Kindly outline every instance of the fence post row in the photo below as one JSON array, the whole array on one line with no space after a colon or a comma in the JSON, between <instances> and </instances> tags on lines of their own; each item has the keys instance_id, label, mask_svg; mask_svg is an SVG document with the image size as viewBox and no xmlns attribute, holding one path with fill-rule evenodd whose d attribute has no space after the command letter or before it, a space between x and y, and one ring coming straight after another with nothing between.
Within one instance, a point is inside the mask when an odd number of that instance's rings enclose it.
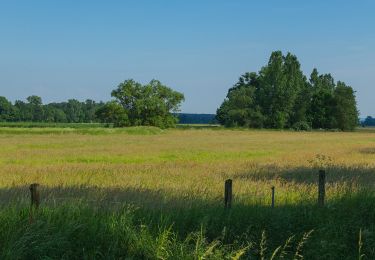
<instances>
[{"instance_id":1,"label":"fence post row","mask_svg":"<svg viewBox=\"0 0 375 260\"><path fill-rule=\"evenodd\" d=\"M323 205L324 207L325 197L325 183L326 175L325 170L320 170L319 172L319 176L318 193L318 205L322 207Z\"/></svg>"},{"instance_id":2,"label":"fence post row","mask_svg":"<svg viewBox=\"0 0 375 260\"><path fill-rule=\"evenodd\" d=\"M224 196L225 208L231 208L232 200L232 181L233 180L229 179L225 181L225 191Z\"/></svg>"},{"instance_id":3,"label":"fence post row","mask_svg":"<svg viewBox=\"0 0 375 260\"><path fill-rule=\"evenodd\" d=\"M319 173L318 194L318 205L320 206L324 206L325 198L325 180L326 174L324 170L320 170ZM36 209L39 207L40 203L40 194L38 189L39 185L40 184L34 183L29 186L31 197L31 207L35 207ZM229 179L225 181L225 189L224 198L225 208L231 208L233 195L232 194L232 181L233 180ZM275 187L273 186L271 187L272 193L271 207L274 208L275 204Z\"/></svg>"},{"instance_id":4,"label":"fence post row","mask_svg":"<svg viewBox=\"0 0 375 260\"><path fill-rule=\"evenodd\" d=\"M40 184L35 183L33 184L31 184L29 188L31 193L31 207L35 207L37 209L39 207L40 203L40 194L38 189L39 185Z\"/></svg>"}]
</instances>

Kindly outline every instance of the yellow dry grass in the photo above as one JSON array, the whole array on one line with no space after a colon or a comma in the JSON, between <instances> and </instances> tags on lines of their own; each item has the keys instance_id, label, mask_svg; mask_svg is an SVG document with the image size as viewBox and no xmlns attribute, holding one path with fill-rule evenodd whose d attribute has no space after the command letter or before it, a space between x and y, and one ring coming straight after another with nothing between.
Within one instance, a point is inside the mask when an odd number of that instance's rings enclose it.
<instances>
[{"instance_id":1,"label":"yellow dry grass","mask_svg":"<svg viewBox=\"0 0 375 260\"><path fill-rule=\"evenodd\" d=\"M2 202L27 199L29 184L36 182L43 186L43 198L50 201L67 197L107 201L128 201L155 207L162 205L187 206L190 202L205 201L221 203L225 178L233 178L235 201L243 203L269 203L269 192L272 185L276 186L277 203L311 202L316 196L317 166L327 167L328 199L339 197L347 191L351 191L364 187L372 187L375 182L375 133L370 131L346 133L338 132L309 132L193 129L185 130L173 129L150 135L140 135L118 132L110 134L86 134L70 132L59 134L50 133L46 134L8 133L0 135L0 185ZM326 155L330 160L316 160L316 154Z\"/></svg>"}]
</instances>

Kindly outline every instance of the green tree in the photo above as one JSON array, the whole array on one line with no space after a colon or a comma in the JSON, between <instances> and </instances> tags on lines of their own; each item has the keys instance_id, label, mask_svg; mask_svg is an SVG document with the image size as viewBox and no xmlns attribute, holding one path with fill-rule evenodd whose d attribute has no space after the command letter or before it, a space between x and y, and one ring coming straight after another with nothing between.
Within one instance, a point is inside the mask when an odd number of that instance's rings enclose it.
<instances>
[{"instance_id":1,"label":"green tree","mask_svg":"<svg viewBox=\"0 0 375 260\"><path fill-rule=\"evenodd\" d=\"M28 108L28 107L25 102L24 102L20 100L16 100L14 105L17 112L17 117L16 121L22 121L27 122L32 121L32 116L31 112Z\"/></svg>"},{"instance_id":2,"label":"green tree","mask_svg":"<svg viewBox=\"0 0 375 260\"><path fill-rule=\"evenodd\" d=\"M349 86L348 86L343 82L338 81L334 93L335 105L335 115L337 127L342 130L353 130L359 123L358 116L359 114L357 108L355 97L355 93L353 89Z\"/></svg>"},{"instance_id":3,"label":"green tree","mask_svg":"<svg viewBox=\"0 0 375 260\"><path fill-rule=\"evenodd\" d=\"M94 101L90 99L88 99L84 102L83 106L84 120L84 122L93 122L96 120L95 113L99 107L103 105L104 104L99 104Z\"/></svg>"},{"instance_id":4,"label":"green tree","mask_svg":"<svg viewBox=\"0 0 375 260\"><path fill-rule=\"evenodd\" d=\"M334 93L335 85L333 77L329 74L319 75L317 69L314 69L310 77L310 81L312 93L311 103L309 111L309 117L311 118L312 128L321 128L325 129L336 128L337 125L335 115L334 113L335 107Z\"/></svg>"},{"instance_id":5,"label":"green tree","mask_svg":"<svg viewBox=\"0 0 375 260\"><path fill-rule=\"evenodd\" d=\"M79 123L84 122L84 115L85 117L82 107L83 107L82 103L75 99L69 99L65 106L64 112L65 112L67 119L69 123Z\"/></svg>"},{"instance_id":6,"label":"green tree","mask_svg":"<svg viewBox=\"0 0 375 260\"><path fill-rule=\"evenodd\" d=\"M257 89L257 77L256 73L247 73L240 77L239 81L228 91L227 97L217 111L217 120L222 124L229 127L235 126L248 127L263 127L264 118L257 103L256 97Z\"/></svg>"},{"instance_id":7,"label":"green tree","mask_svg":"<svg viewBox=\"0 0 375 260\"><path fill-rule=\"evenodd\" d=\"M305 94L307 94L302 92L306 90L306 79L300 68L300 64L296 56L290 53L285 56L284 57L280 51L272 52L267 66L263 67L259 73L259 94L258 99L264 115L267 115L265 126L271 128L281 128L290 127L295 123L306 120L303 112L306 108L304 104Z\"/></svg>"},{"instance_id":8,"label":"green tree","mask_svg":"<svg viewBox=\"0 0 375 260\"><path fill-rule=\"evenodd\" d=\"M288 119L286 126L290 128L296 124L306 123L308 122L307 115L307 111L309 107L311 92L306 78L303 74L300 63L295 55L288 53L284 59L284 72L286 79L286 85L282 96L284 100L284 113L287 115Z\"/></svg>"},{"instance_id":9,"label":"green tree","mask_svg":"<svg viewBox=\"0 0 375 260\"><path fill-rule=\"evenodd\" d=\"M52 104L49 104L44 106L44 117L43 121L47 122L56 123L62 123L67 122L67 118L66 115L62 109L56 107Z\"/></svg>"},{"instance_id":10,"label":"green tree","mask_svg":"<svg viewBox=\"0 0 375 260\"><path fill-rule=\"evenodd\" d=\"M184 95L167 87L156 80L152 80L149 84L143 85L132 80L127 80L122 83L116 89L112 91L112 97L114 97L119 104L121 104L128 117L130 125L146 125L155 126L163 128L174 126L177 122L177 117L172 114L179 111L180 104L184 99Z\"/></svg>"},{"instance_id":11,"label":"green tree","mask_svg":"<svg viewBox=\"0 0 375 260\"><path fill-rule=\"evenodd\" d=\"M288 117L284 110L286 110L284 97L286 88L286 78L284 72L284 66L283 62L284 58L280 50L272 53L268 62L267 66L263 67L259 73L259 79L260 83L259 92L259 102L262 109L262 114L267 115L265 123L265 127L270 128L283 128L286 124L288 120Z\"/></svg>"},{"instance_id":12,"label":"green tree","mask_svg":"<svg viewBox=\"0 0 375 260\"><path fill-rule=\"evenodd\" d=\"M119 103L115 101L112 101L105 104L96 111L96 117L103 123L109 124L114 123L112 124L116 127L120 127L129 126L129 123L128 116L125 110Z\"/></svg>"},{"instance_id":13,"label":"green tree","mask_svg":"<svg viewBox=\"0 0 375 260\"><path fill-rule=\"evenodd\" d=\"M280 51L276 51L271 54L268 64L261 69L258 76L255 72L244 74L235 85L228 92L227 98L217 112L219 122L226 125L234 125L256 127L279 128L291 127L294 123L307 121L306 115L308 96L306 92L308 88L305 77L302 72L297 57L289 53L284 57ZM245 102L240 102L239 98L247 101ZM249 88L247 91L243 90L244 87Z\"/></svg>"},{"instance_id":14,"label":"green tree","mask_svg":"<svg viewBox=\"0 0 375 260\"><path fill-rule=\"evenodd\" d=\"M12 121L12 120L14 117L14 109L12 103L6 99L7 98L1 96L0 99L0 121Z\"/></svg>"},{"instance_id":15,"label":"green tree","mask_svg":"<svg viewBox=\"0 0 375 260\"><path fill-rule=\"evenodd\" d=\"M31 115L31 121L35 122L39 122L43 121L44 115L44 111L41 97L33 95L34 96L29 96L27 99L28 103L26 103L26 109L30 111L29 112Z\"/></svg>"},{"instance_id":16,"label":"green tree","mask_svg":"<svg viewBox=\"0 0 375 260\"><path fill-rule=\"evenodd\" d=\"M228 126L262 127L271 128L290 128L299 129L322 128L327 129L338 128L344 130L350 130L356 126L358 119L358 113L353 89L340 82L336 83L330 74L319 75L318 71L314 68L309 83L301 70L297 57L289 53L284 57L279 50L271 54L268 64L257 73L245 73L233 87L229 89L227 96L217 111L217 120L222 124Z\"/></svg>"}]
</instances>

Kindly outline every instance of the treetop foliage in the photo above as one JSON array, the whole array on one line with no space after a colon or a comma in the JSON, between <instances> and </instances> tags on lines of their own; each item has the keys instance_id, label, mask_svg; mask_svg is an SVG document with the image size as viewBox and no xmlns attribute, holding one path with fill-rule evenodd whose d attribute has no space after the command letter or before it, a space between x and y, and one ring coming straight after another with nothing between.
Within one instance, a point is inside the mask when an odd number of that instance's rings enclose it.
<instances>
[{"instance_id":1,"label":"treetop foliage","mask_svg":"<svg viewBox=\"0 0 375 260\"><path fill-rule=\"evenodd\" d=\"M137 126L141 125L150 126L156 126L162 128L173 127L179 119L173 114L179 111L180 105L184 99L184 95L164 85L159 80L153 80L148 83L149 84L143 85L130 79L125 81L118 86L111 94L114 99L96 112L97 116L102 122L106 122L110 121L117 126Z\"/></svg>"},{"instance_id":2,"label":"treetop foliage","mask_svg":"<svg viewBox=\"0 0 375 260\"><path fill-rule=\"evenodd\" d=\"M217 118L220 123L227 126L235 126L259 128L275 128L279 129L288 128L304 129L315 128L351 130L358 125L358 112L355 97L355 93L351 87L340 81L336 83L330 74L319 74L317 69L312 70L309 81L303 73L299 62L296 56L290 53L284 56L281 51L276 51L271 54L268 64L257 73L253 72L242 75L234 86L228 90L227 97L217 111Z\"/></svg>"}]
</instances>

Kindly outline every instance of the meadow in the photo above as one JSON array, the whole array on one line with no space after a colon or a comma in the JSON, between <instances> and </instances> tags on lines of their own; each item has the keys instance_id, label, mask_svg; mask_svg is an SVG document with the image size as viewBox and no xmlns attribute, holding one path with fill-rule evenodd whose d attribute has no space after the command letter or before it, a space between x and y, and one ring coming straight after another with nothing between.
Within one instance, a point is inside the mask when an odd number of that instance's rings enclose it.
<instances>
[{"instance_id":1,"label":"meadow","mask_svg":"<svg viewBox=\"0 0 375 260\"><path fill-rule=\"evenodd\" d=\"M375 259L375 130L364 130L353 132L307 132L205 128L160 129L149 127L141 127L118 129L97 127L93 128L34 128L5 126L0 128L0 259L230 259L348 259ZM319 168L327 171L326 205L322 208L317 206L317 182ZM41 205L37 211L30 209L29 187L31 183L40 183ZM231 209L223 209L224 180L233 179L233 204ZM275 186L275 208L271 208L271 186Z\"/></svg>"}]
</instances>

